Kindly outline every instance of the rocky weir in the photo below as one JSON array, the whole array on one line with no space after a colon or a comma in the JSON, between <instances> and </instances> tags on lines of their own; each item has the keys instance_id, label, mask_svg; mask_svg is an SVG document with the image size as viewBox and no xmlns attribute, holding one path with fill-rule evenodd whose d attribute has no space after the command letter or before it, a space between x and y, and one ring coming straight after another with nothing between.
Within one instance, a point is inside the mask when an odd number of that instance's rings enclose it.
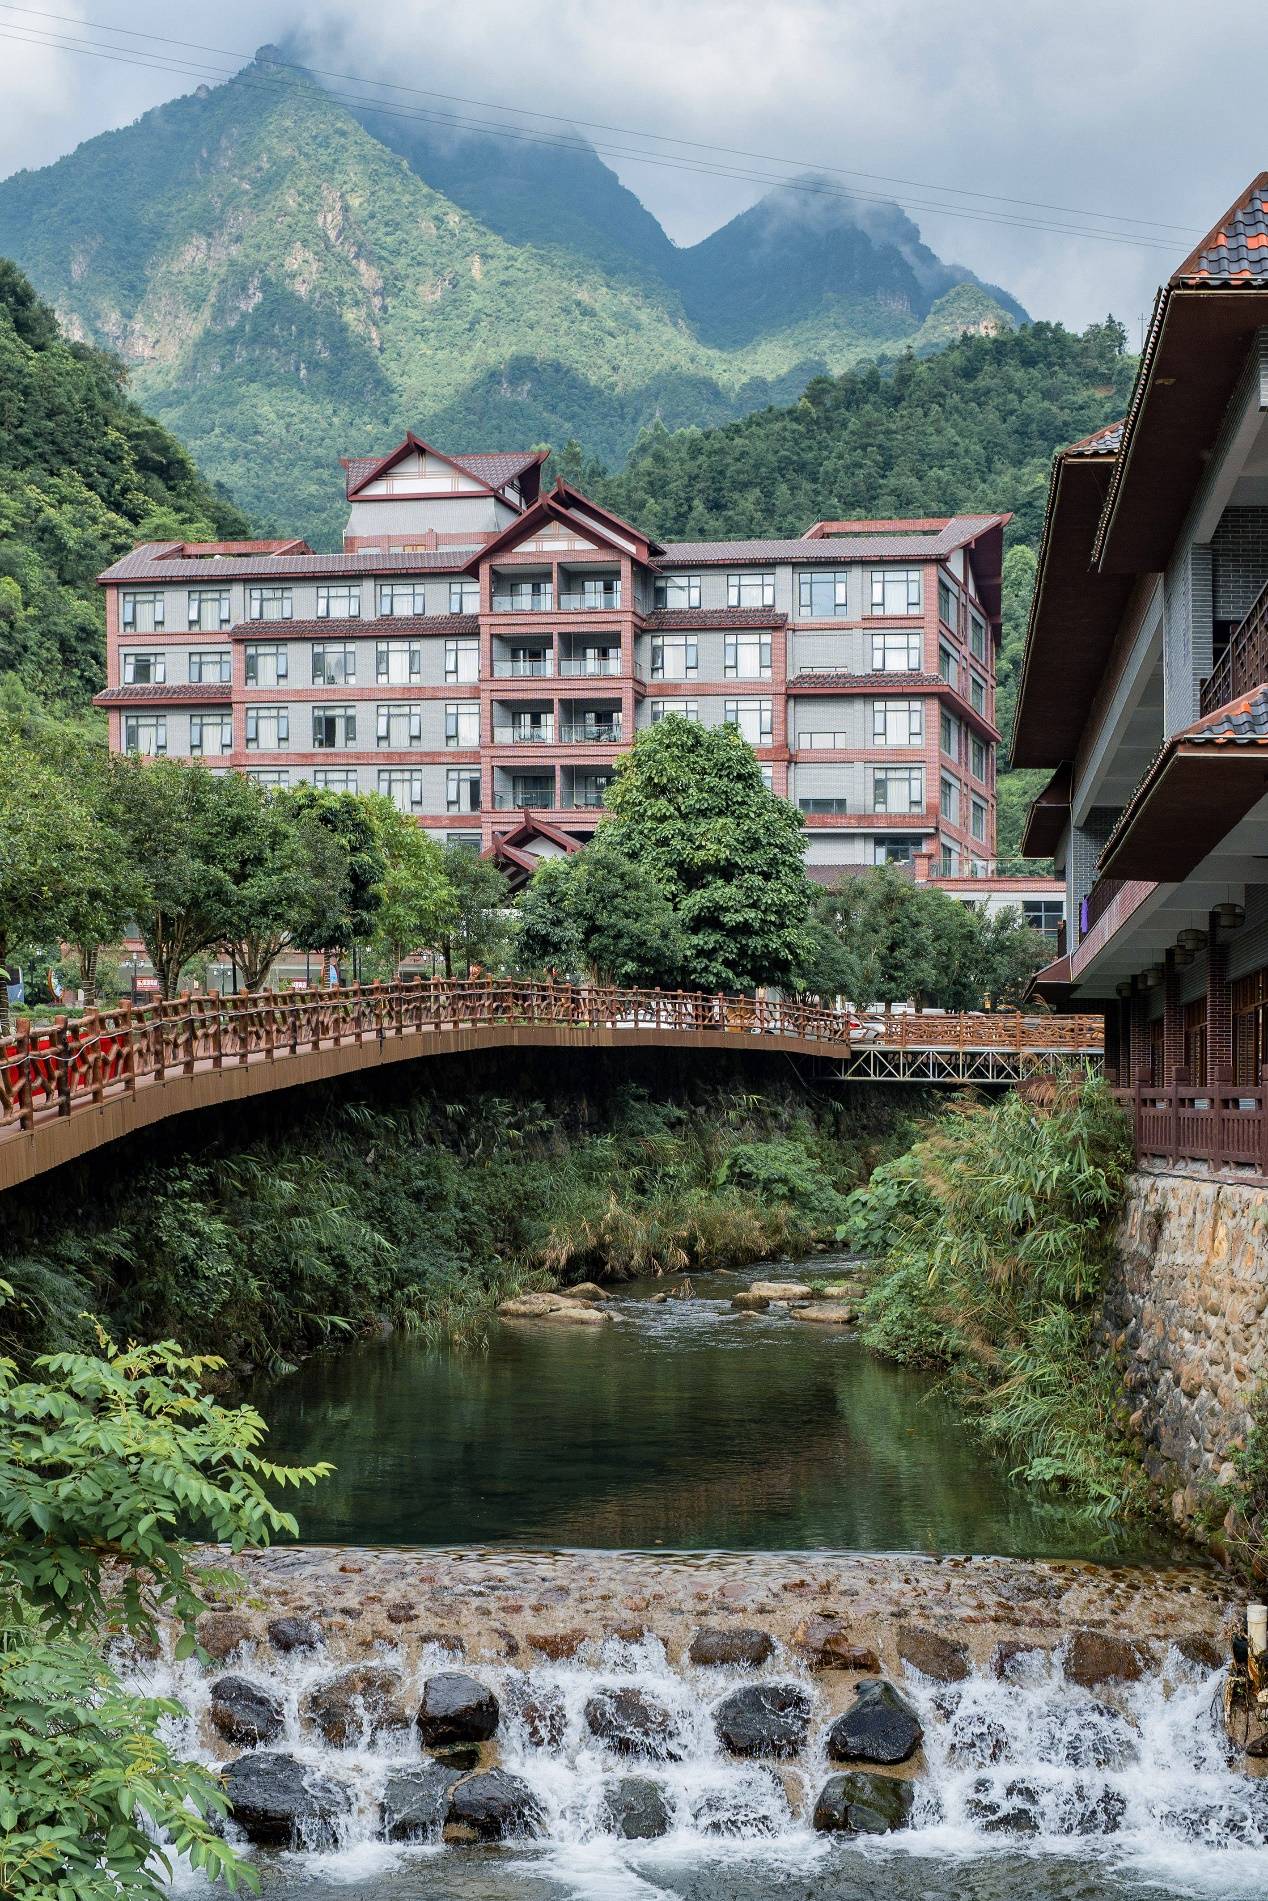
<instances>
[{"instance_id":1,"label":"rocky weir","mask_svg":"<svg viewBox=\"0 0 1268 1901\"><path fill-rule=\"evenodd\" d=\"M291 1548L227 1560L238 1584L201 1617L198 1634L210 1662L131 1658L130 1679L184 1704L172 1738L221 1770L234 1808L230 1829L256 1853L324 1866L363 1854L441 1854L449 1862L492 1850L541 1858L601 1850L626 1862L648 1852L774 1851L802 1858L877 1842L919 1853L947 1844L1156 1856L1160 1840L1231 1856L1224 1893L1240 1893L1240 1862L1268 1865L1268 1783L1229 1755L1216 1712L1223 1657L1240 1609L1212 1573L1070 1563L865 1556L608 1554Z\"/></svg>"}]
</instances>

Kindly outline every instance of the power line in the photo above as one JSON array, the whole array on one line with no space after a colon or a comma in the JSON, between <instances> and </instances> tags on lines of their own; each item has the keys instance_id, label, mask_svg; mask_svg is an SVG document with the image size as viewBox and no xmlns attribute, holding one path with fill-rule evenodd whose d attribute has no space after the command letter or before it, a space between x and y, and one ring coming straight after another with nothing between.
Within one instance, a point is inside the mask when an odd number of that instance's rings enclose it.
<instances>
[{"instance_id":1,"label":"power line","mask_svg":"<svg viewBox=\"0 0 1268 1901\"><path fill-rule=\"evenodd\" d=\"M966 198L1077 217L1107 221L1116 217L1118 224L1136 224L1152 230L1188 233L1188 227L1161 221L1084 209L1023 198L1010 198L996 192L983 192L911 179L898 179L889 175L779 156L690 139L678 139L672 135L591 120L567 120L552 112L537 112L521 106L506 106L494 101L484 101L416 86L404 86L393 80L379 80L320 67L307 67L295 61L276 61L276 65L361 87L372 87L434 99L446 99L452 103L539 120L547 120L563 125L578 125L637 139L646 139L683 148L778 165L809 165L816 171L850 179L866 179L939 194L944 198ZM564 144L570 148L603 152L608 156L686 171L696 171L705 177L728 177L761 184L782 184L798 190L825 190L825 186L795 179L778 179L730 167L680 160L645 152L598 146L574 139L562 141L514 127L492 124L483 120L463 120L451 114L431 114L417 110L406 112L379 99L354 99L331 93L340 103L362 110L374 110L402 118L427 118L493 137L509 137L542 144ZM157 46L172 46L215 54L228 59L250 63L254 56L228 48L217 48L195 40L178 40L172 36L110 25L40 8L24 8L0 1L0 10L84 27L92 32L106 32ZM1068 226L1024 219L1009 219L960 205L924 202L917 207L926 214L968 218L978 222L1008 222L1020 228L1030 228L1085 238L1096 238L1170 250L1171 245L1118 230L1101 234ZM43 38L31 38L24 44L47 44L80 53L94 52L96 57L113 57L120 63L192 76L209 72L218 78L232 78L232 72L186 61L160 64L161 55L144 54L144 61L124 59L124 49L109 51L90 42L63 40L49 34ZM864 202L893 203L891 194L872 194L855 190L839 196L853 196ZM37 35L40 29L22 29ZM11 31L5 38L20 38Z\"/></svg>"}]
</instances>

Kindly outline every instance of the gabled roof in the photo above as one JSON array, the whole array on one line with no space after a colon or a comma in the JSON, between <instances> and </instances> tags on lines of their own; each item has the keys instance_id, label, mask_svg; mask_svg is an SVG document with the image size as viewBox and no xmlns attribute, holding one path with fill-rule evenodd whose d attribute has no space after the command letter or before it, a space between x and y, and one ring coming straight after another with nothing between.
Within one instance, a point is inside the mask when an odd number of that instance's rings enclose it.
<instances>
[{"instance_id":1,"label":"gabled roof","mask_svg":"<svg viewBox=\"0 0 1268 1901\"><path fill-rule=\"evenodd\" d=\"M582 841L541 817L525 809L523 819L508 832L495 836L491 845L481 852L481 857L505 868L510 876L512 889L517 890L535 873L544 858L529 849L535 839L542 839L558 847L564 856L582 850Z\"/></svg>"},{"instance_id":2,"label":"gabled roof","mask_svg":"<svg viewBox=\"0 0 1268 1901\"><path fill-rule=\"evenodd\" d=\"M347 499L352 500L371 482L386 474L402 460L415 453L433 457L466 476L479 488L490 493L499 493L511 482L544 463L549 451L476 451L460 455L446 454L408 429L402 442L382 457L341 457L345 470Z\"/></svg>"},{"instance_id":3,"label":"gabled roof","mask_svg":"<svg viewBox=\"0 0 1268 1901\"><path fill-rule=\"evenodd\" d=\"M506 553L541 530L547 522L555 521L582 539L593 542L617 556L629 555L645 564L659 549L659 545L650 541L646 535L560 481L554 488L499 534L470 555L466 565L468 573L485 559Z\"/></svg>"},{"instance_id":4,"label":"gabled roof","mask_svg":"<svg viewBox=\"0 0 1268 1901\"><path fill-rule=\"evenodd\" d=\"M1268 171L1260 174L1199 243L1169 281L1172 286L1268 285Z\"/></svg>"}]
</instances>

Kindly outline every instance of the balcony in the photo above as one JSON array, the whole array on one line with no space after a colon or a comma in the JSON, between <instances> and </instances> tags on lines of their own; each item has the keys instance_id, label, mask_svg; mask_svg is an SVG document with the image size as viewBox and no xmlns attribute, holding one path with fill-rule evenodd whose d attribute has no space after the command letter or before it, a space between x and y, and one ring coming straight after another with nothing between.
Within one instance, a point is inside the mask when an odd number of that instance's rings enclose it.
<instances>
[{"instance_id":1,"label":"balcony","mask_svg":"<svg viewBox=\"0 0 1268 1901\"><path fill-rule=\"evenodd\" d=\"M554 611L554 593L552 585L546 584L533 591L522 589L494 590L492 597L492 609L497 612L513 612L517 613Z\"/></svg>"},{"instance_id":2,"label":"balcony","mask_svg":"<svg viewBox=\"0 0 1268 1901\"><path fill-rule=\"evenodd\" d=\"M623 735L622 721L618 715L608 719L586 719L561 722L559 733L560 742L568 744L594 744L609 745L621 743Z\"/></svg>"},{"instance_id":3,"label":"balcony","mask_svg":"<svg viewBox=\"0 0 1268 1901\"><path fill-rule=\"evenodd\" d=\"M554 657L552 651L546 650L539 654L528 654L504 658L494 658L492 665L493 677L498 678L521 679L554 677Z\"/></svg>"},{"instance_id":4,"label":"balcony","mask_svg":"<svg viewBox=\"0 0 1268 1901\"><path fill-rule=\"evenodd\" d=\"M532 783L525 782L508 789L496 791L494 795L494 810L519 810L523 809L548 810L555 808L556 800L553 780L543 778L540 782Z\"/></svg>"},{"instance_id":5,"label":"balcony","mask_svg":"<svg viewBox=\"0 0 1268 1901\"><path fill-rule=\"evenodd\" d=\"M520 746L527 745L541 745L553 743L555 734L553 717L547 717L541 721L530 725L518 722L494 726L492 742L496 745Z\"/></svg>"},{"instance_id":6,"label":"balcony","mask_svg":"<svg viewBox=\"0 0 1268 1901\"><path fill-rule=\"evenodd\" d=\"M560 606L567 611L603 612L620 610L622 603L622 588L618 581L605 586L561 591Z\"/></svg>"},{"instance_id":7,"label":"balcony","mask_svg":"<svg viewBox=\"0 0 1268 1901\"><path fill-rule=\"evenodd\" d=\"M1201 689L1200 707L1203 717L1268 682L1268 586L1266 584L1248 614L1232 634L1222 656Z\"/></svg>"},{"instance_id":8,"label":"balcony","mask_svg":"<svg viewBox=\"0 0 1268 1901\"><path fill-rule=\"evenodd\" d=\"M619 649L562 659L559 666L561 677L613 677L620 674L622 665L621 653Z\"/></svg>"}]
</instances>

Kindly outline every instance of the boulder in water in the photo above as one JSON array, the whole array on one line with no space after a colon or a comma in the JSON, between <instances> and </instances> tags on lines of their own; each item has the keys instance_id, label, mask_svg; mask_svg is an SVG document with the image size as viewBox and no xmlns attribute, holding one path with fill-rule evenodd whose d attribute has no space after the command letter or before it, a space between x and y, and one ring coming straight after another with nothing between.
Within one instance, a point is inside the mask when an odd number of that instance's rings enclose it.
<instances>
[{"instance_id":1,"label":"boulder in water","mask_svg":"<svg viewBox=\"0 0 1268 1901\"><path fill-rule=\"evenodd\" d=\"M1146 1659L1136 1646L1123 1637L1084 1627L1075 1630L1070 1636L1061 1659L1067 1680L1085 1687L1093 1687L1106 1682L1139 1680L1146 1666Z\"/></svg>"},{"instance_id":2,"label":"boulder in water","mask_svg":"<svg viewBox=\"0 0 1268 1901\"><path fill-rule=\"evenodd\" d=\"M879 1834L903 1828L908 1824L914 1801L914 1788L909 1782L862 1771L831 1776L820 1791L813 1813L813 1828L819 1832L854 1834Z\"/></svg>"},{"instance_id":3,"label":"boulder in water","mask_svg":"<svg viewBox=\"0 0 1268 1901\"><path fill-rule=\"evenodd\" d=\"M853 1325L857 1319L854 1310L839 1303L824 1303L812 1302L805 1305L794 1306L789 1309L791 1318L800 1322L840 1327Z\"/></svg>"},{"instance_id":4,"label":"boulder in water","mask_svg":"<svg viewBox=\"0 0 1268 1901\"><path fill-rule=\"evenodd\" d=\"M566 1705L561 1691L552 1686L543 1686L522 1679L513 1681L510 1707L522 1726L530 1742L539 1747L557 1749L566 1734L567 1718Z\"/></svg>"},{"instance_id":5,"label":"boulder in water","mask_svg":"<svg viewBox=\"0 0 1268 1901\"><path fill-rule=\"evenodd\" d=\"M1013 1778L1000 1782L984 1776L974 1783L966 1799L966 1810L985 1833L999 1833L1029 1837L1038 1834L1041 1826L1039 1814L1040 1792L1034 1783L1021 1778Z\"/></svg>"},{"instance_id":6,"label":"boulder in water","mask_svg":"<svg viewBox=\"0 0 1268 1901\"><path fill-rule=\"evenodd\" d=\"M391 1729L409 1727L410 1718L401 1701L402 1681L397 1672L374 1665L357 1665L318 1685L307 1694L301 1707L302 1715L318 1728L327 1742L341 1748Z\"/></svg>"},{"instance_id":7,"label":"boulder in water","mask_svg":"<svg viewBox=\"0 0 1268 1901\"><path fill-rule=\"evenodd\" d=\"M1201 1633L1189 1633L1172 1639L1172 1645L1182 1658L1199 1669L1212 1670L1221 1668L1227 1660L1217 1644L1209 1637Z\"/></svg>"},{"instance_id":8,"label":"boulder in water","mask_svg":"<svg viewBox=\"0 0 1268 1901\"><path fill-rule=\"evenodd\" d=\"M267 1634L274 1648L284 1653L300 1650L313 1650L321 1647L325 1640L320 1627L313 1618L299 1616L285 1616L271 1619L267 1625Z\"/></svg>"},{"instance_id":9,"label":"boulder in water","mask_svg":"<svg viewBox=\"0 0 1268 1901\"><path fill-rule=\"evenodd\" d=\"M631 1687L601 1689L585 1705L585 1721L591 1733L618 1754L656 1759L675 1759L678 1753L678 1722L670 1708L644 1692Z\"/></svg>"},{"instance_id":10,"label":"boulder in water","mask_svg":"<svg viewBox=\"0 0 1268 1901\"><path fill-rule=\"evenodd\" d=\"M809 1285L793 1281L784 1282L766 1281L756 1281L751 1283L748 1292L773 1302L787 1302L812 1299L812 1290Z\"/></svg>"},{"instance_id":11,"label":"boulder in water","mask_svg":"<svg viewBox=\"0 0 1268 1901\"><path fill-rule=\"evenodd\" d=\"M656 1782L644 1777L625 1777L610 1785L604 1794L603 1817L607 1830L622 1839L631 1840L657 1839L669 1832L671 1819L670 1810L664 1792Z\"/></svg>"},{"instance_id":12,"label":"boulder in water","mask_svg":"<svg viewBox=\"0 0 1268 1901\"><path fill-rule=\"evenodd\" d=\"M771 1302L765 1296L750 1292L740 1292L733 1296L730 1304L733 1310L742 1313L756 1313L768 1310Z\"/></svg>"},{"instance_id":13,"label":"boulder in water","mask_svg":"<svg viewBox=\"0 0 1268 1901\"><path fill-rule=\"evenodd\" d=\"M608 1324L608 1316L593 1305L555 1293L529 1293L510 1298L500 1303L497 1310L500 1317L514 1319L539 1319L561 1324L598 1327Z\"/></svg>"},{"instance_id":14,"label":"boulder in water","mask_svg":"<svg viewBox=\"0 0 1268 1901\"><path fill-rule=\"evenodd\" d=\"M463 1776L450 1791L444 1834L450 1841L499 1840L535 1833L541 1826L544 1818L540 1804L526 1782L497 1769Z\"/></svg>"},{"instance_id":15,"label":"boulder in water","mask_svg":"<svg viewBox=\"0 0 1268 1901\"><path fill-rule=\"evenodd\" d=\"M383 1834L390 1841L438 1840L447 1815L451 1792L460 1779L460 1771L437 1762L429 1762L391 1770L387 1780L381 1804Z\"/></svg>"},{"instance_id":16,"label":"boulder in water","mask_svg":"<svg viewBox=\"0 0 1268 1901\"><path fill-rule=\"evenodd\" d=\"M612 1298L606 1290L592 1281L586 1281L561 1291L567 1299L585 1302L602 1302Z\"/></svg>"},{"instance_id":17,"label":"boulder in water","mask_svg":"<svg viewBox=\"0 0 1268 1901\"><path fill-rule=\"evenodd\" d=\"M224 1771L225 1788L232 1807L232 1818L254 1844L280 1846L328 1847L333 1843L336 1823L351 1810L349 1789L335 1778L304 1766L287 1754L256 1750L231 1762Z\"/></svg>"},{"instance_id":18,"label":"boulder in water","mask_svg":"<svg viewBox=\"0 0 1268 1901\"><path fill-rule=\"evenodd\" d=\"M204 1612L197 1620L196 1635L199 1644L214 1661L224 1661L243 1644L254 1641L258 1634L258 1628L252 1616L236 1611Z\"/></svg>"},{"instance_id":19,"label":"boulder in water","mask_svg":"<svg viewBox=\"0 0 1268 1901\"><path fill-rule=\"evenodd\" d=\"M996 1645L991 1658L991 1668L995 1676L1001 1680L1012 1683L1024 1682L1042 1673L1046 1668L1050 1653L1042 1647L1019 1639L1004 1639Z\"/></svg>"},{"instance_id":20,"label":"boulder in water","mask_svg":"<svg viewBox=\"0 0 1268 1901\"><path fill-rule=\"evenodd\" d=\"M959 1682L970 1675L969 1657L965 1646L934 1631L914 1626L900 1628L897 1637L898 1654L904 1663L927 1678L941 1682Z\"/></svg>"},{"instance_id":21,"label":"boulder in water","mask_svg":"<svg viewBox=\"0 0 1268 1901\"><path fill-rule=\"evenodd\" d=\"M687 1654L689 1663L700 1666L758 1666L767 1661L773 1653L773 1642L768 1632L753 1628L736 1628L726 1629L706 1627L696 1630Z\"/></svg>"},{"instance_id":22,"label":"boulder in water","mask_svg":"<svg viewBox=\"0 0 1268 1901\"><path fill-rule=\"evenodd\" d=\"M233 1743L247 1746L272 1742L281 1733L283 1726L283 1708L280 1700L264 1686L243 1677L228 1675L212 1684L209 1714L211 1723L222 1737Z\"/></svg>"},{"instance_id":23,"label":"boulder in water","mask_svg":"<svg viewBox=\"0 0 1268 1901\"><path fill-rule=\"evenodd\" d=\"M804 1744L812 1712L812 1697L802 1685L785 1683L746 1685L724 1698L714 1711L714 1726L724 1747L734 1756L780 1758L795 1756Z\"/></svg>"},{"instance_id":24,"label":"boulder in water","mask_svg":"<svg viewBox=\"0 0 1268 1901\"><path fill-rule=\"evenodd\" d=\"M484 1742L496 1733L499 1720L499 1706L496 1696L484 1684L463 1672L443 1672L426 1679L416 1721L421 1741L429 1747Z\"/></svg>"},{"instance_id":25,"label":"boulder in water","mask_svg":"<svg viewBox=\"0 0 1268 1901\"><path fill-rule=\"evenodd\" d=\"M828 1733L827 1746L829 1757L835 1761L893 1765L907 1761L923 1742L923 1731L915 1709L892 1685L882 1679L858 1683L853 1705L834 1722Z\"/></svg>"},{"instance_id":26,"label":"boulder in water","mask_svg":"<svg viewBox=\"0 0 1268 1901\"><path fill-rule=\"evenodd\" d=\"M558 1661L574 1657L586 1641L589 1633L581 1627L575 1627L567 1630L554 1632L528 1632L528 1641L532 1648L549 1659Z\"/></svg>"},{"instance_id":27,"label":"boulder in water","mask_svg":"<svg viewBox=\"0 0 1268 1901\"><path fill-rule=\"evenodd\" d=\"M876 1651L871 1647L854 1642L847 1627L841 1619L830 1615L812 1614L801 1621L793 1631L793 1643L811 1669L818 1671L832 1668L873 1673L879 1671L880 1665Z\"/></svg>"}]
</instances>

